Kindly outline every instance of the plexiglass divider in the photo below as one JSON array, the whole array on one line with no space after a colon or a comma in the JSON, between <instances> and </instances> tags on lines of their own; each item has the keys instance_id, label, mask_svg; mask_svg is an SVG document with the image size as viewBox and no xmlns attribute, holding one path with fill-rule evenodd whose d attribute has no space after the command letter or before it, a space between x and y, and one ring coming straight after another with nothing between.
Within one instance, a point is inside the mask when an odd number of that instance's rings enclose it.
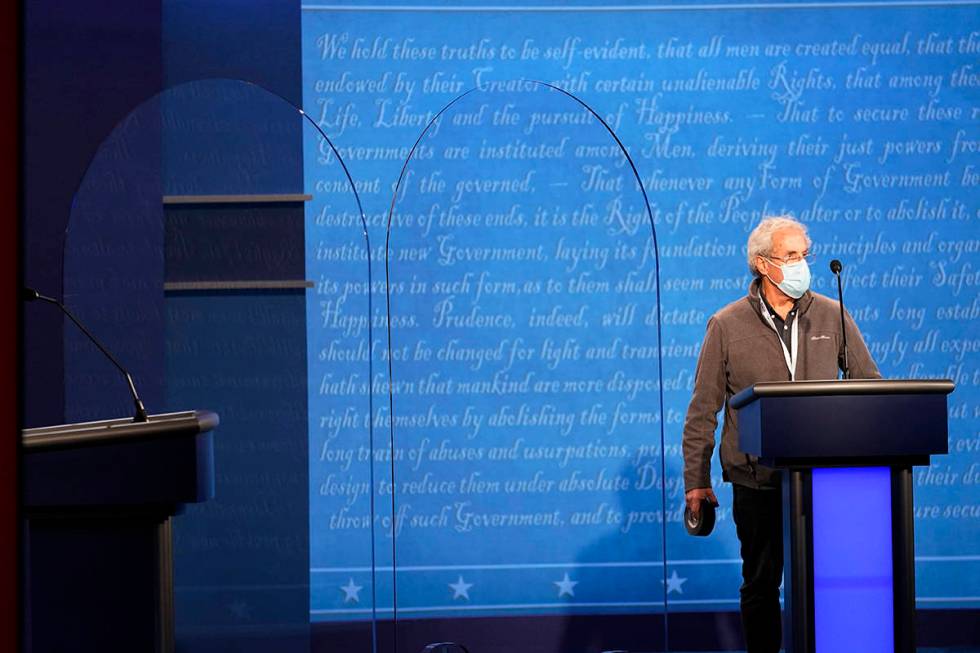
<instances>
[{"instance_id":1,"label":"plexiglass divider","mask_svg":"<svg viewBox=\"0 0 980 653\"><path fill-rule=\"evenodd\" d=\"M629 155L608 125L580 100L549 84L523 81L493 84L464 94L445 107L421 134L398 179L389 216L386 267L389 326L390 416L397 651L419 651L432 642L450 641L478 650L546 651L663 650L665 645L665 519L677 519L677 506L665 503L658 263L653 214Z\"/></svg>"},{"instance_id":2,"label":"plexiglass divider","mask_svg":"<svg viewBox=\"0 0 980 653\"><path fill-rule=\"evenodd\" d=\"M129 368L143 399L152 412L159 412L164 395L164 331L163 322L164 238L160 98L155 96L136 108L114 128L96 150L74 194L61 248L62 302ZM65 319L63 331L65 378L65 421L78 422L133 415L133 405L123 377L81 331ZM38 288L42 294L55 294L53 289Z\"/></svg>"},{"instance_id":3,"label":"plexiglass divider","mask_svg":"<svg viewBox=\"0 0 980 653\"><path fill-rule=\"evenodd\" d=\"M218 412L222 423L215 436L215 498L189 507L174 523L177 646L180 651L249 650L310 651L310 626L341 632L358 651L376 649L374 616L390 583L375 569L374 442L371 416L372 354L370 246L358 192L335 146L303 112L280 97L247 82L217 79L192 82L168 89L140 105L116 127L96 153L75 196L65 240L64 301L131 370L150 413L203 408ZM73 420L126 416L131 404L121 375L66 323L66 414ZM325 275L306 281L306 260L336 260ZM304 187L304 169L317 171L317 183Z\"/></svg>"}]
</instances>

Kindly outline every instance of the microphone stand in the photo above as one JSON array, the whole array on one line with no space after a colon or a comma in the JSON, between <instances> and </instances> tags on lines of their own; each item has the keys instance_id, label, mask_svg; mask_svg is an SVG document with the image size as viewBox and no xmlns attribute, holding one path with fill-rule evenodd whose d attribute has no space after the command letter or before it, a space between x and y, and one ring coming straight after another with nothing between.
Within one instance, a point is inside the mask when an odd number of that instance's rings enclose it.
<instances>
[{"instance_id":1,"label":"microphone stand","mask_svg":"<svg viewBox=\"0 0 980 653\"><path fill-rule=\"evenodd\" d=\"M24 301L32 301L39 300L56 305L96 346L119 370L124 376L128 384L130 392L134 402L135 408L134 422L148 422L148 414L138 394L131 376L118 361L72 313L58 300L41 294L34 289L24 288L23 297Z\"/></svg>"},{"instance_id":2,"label":"microphone stand","mask_svg":"<svg viewBox=\"0 0 980 653\"><path fill-rule=\"evenodd\" d=\"M830 269L837 279L841 326L842 341L843 347L843 379L850 379L850 374L848 358L848 351L846 337L846 330L841 277L842 265L840 261L833 259L830 264Z\"/></svg>"}]
</instances>

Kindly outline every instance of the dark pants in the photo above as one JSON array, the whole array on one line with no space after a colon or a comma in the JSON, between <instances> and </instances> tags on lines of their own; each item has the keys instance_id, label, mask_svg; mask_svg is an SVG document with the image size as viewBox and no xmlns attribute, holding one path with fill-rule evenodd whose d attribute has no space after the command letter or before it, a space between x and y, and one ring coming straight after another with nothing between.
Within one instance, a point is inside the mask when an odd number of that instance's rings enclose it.
<instances>
[{"instance_id":1,"label":"dark pants","mask_svg":"<svg viewBox=\"0 0 980 653\"><path fill-rule=\"evenodd\" d=\"M782 636L779 591L783 570L782 493L779 489L758 490L733 484L733 515L741 548L743 584L740 589L741 616L748 653L777 653L780 649Z\"/></svg>"}]
</instances>

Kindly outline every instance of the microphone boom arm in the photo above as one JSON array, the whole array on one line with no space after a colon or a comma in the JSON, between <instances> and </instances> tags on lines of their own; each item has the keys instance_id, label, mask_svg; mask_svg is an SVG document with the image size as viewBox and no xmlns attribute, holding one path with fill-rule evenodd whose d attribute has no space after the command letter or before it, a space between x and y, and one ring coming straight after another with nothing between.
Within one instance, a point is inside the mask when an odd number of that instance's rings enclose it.
<instances>
[{"instance_id":1,"label":"microphone boom arm","mask_svg":"<svg viewBox=\"0 0 980 653\"><path fill-rule=\"evenodd\" d=\"M35 299L51 303L59 307L62 311L96 346L113 364L125 377L129 387L130 393L133 399L135 408L134 422L148 422L148 414L139 396L131 376L128 372L119 362L101 343L73 314L63 303L54 298L43 295L32 289L25 289L24 298L29 301Z\"/></svg>"}]
</instances>

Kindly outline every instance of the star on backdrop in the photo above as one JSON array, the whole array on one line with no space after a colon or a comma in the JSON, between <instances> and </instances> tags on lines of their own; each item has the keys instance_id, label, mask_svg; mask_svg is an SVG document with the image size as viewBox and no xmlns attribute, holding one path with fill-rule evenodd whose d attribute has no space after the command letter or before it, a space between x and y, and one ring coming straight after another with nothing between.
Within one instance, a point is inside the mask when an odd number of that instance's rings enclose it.
<instances>
[{"instance_id":1,"label":"star on backdrop","mask_svg":"<svg viewBox=\"0 0 980 653\"><path fill-rule=\"evenodd\" d=\"M357 585L354 582L352 578L350 578L348 584L345 586L341 586L340 589L345 593L344 602L352 602L359 603L359 593L363 588L363 586Z\"/></svg>"},{"instance_id":2,"label":"star on backdrop","mask_svg":"<svg viewBox=\"0 0 980 653\"><path fill-rule=\"evenodd\" d=\"M573 597L575 596L574 592L574 588L579 582L570 580L569 576L566 571L562 580L552 582L558 587L559 593L559 598L566 595Z\"/></svg>"},{"instance_id":3,"label":"star on backdrop","mask_svg":"<svg viewBox=\"0 0 980 653\"><path fill-rule=\"evenodd\" d=\"M666 579L667 587L667 595L675 591L680 594L683 594L682 585L689 579L679 577L675 568L672 572L671 576ZM661 582L665 582L662 579Z\"/></svg>"},{"instance_id":4,"label":"star on backdrop","mask_svg":"<svg viewBox=\"0 0 980 653\"><path fill-rule=\"evenodd\" d=\"M461 576L459 576L457 582L447 585L454 591L453 600L461 598L469 600L468 590L473 586L473 583L466 583Z\"/></svg>"},{"instance_id":5,"label":"star on backdrop","mask_svg":"<svg viewBox=\"0 0 980 653\"><path fill-rule=\"evenodd\" d=\"M251 613L250 608L247 603L239 599L228 605L229 610L235 618L237 620L242 621L251 618Z\"/></svg>"}]
</instances>

